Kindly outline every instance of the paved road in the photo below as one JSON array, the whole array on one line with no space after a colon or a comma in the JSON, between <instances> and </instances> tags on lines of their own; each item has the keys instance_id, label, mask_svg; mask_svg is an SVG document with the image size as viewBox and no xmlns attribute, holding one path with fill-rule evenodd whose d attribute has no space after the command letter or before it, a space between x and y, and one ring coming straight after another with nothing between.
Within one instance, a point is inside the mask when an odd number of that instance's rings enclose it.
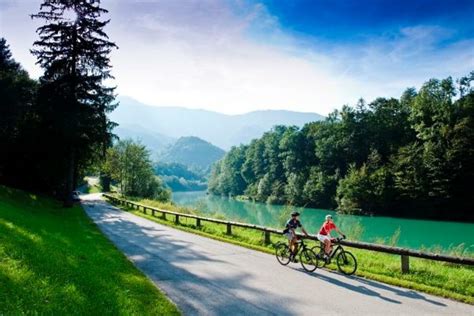
<instances>
[{"instance_id":1,"label":"paved road","mask_svg":"<svg viewBox=\"0 0 474 316\"><path fill-rule=\"evenodd\" d=\"M298 264L291 264L286 267L279 265L273 256L173 229L120 210L101 200L99 195L88 195L83 197L83 205L86 212L115 245L162 290L171 298L185 315L334 315L338 314L351 315L387 315L392 314L431 315L435 314L474 315L474 306L467 305L417 292L355 277L346 277L339 274L321 270L311 274L304 272Z\"/></svg>"}]
</instances>

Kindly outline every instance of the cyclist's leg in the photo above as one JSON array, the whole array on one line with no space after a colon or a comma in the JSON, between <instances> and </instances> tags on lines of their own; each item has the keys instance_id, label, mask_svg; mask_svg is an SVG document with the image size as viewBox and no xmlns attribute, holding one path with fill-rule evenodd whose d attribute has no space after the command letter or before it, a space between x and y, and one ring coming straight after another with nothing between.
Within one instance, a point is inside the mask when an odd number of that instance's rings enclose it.
<instances>
[{"instance_id":1,"label":"cyclist's leg","mask_svg":"<svg viewBox=\"0 0 474 316\"><path fill-rule=\"evenodd\" d=\"M296 235L294 235L293 242L293 252L295 255L298 250L298 239Z\"/></svg>"},{"instance_id":2,"label":"cyclist's leg","mask_svg":"<svg viewBox=\"0 0 474 316\"><path fill-rule=\"evenodd\" d=\"M293 236L291 236L290 243L290 250L291 254L294 254L295 252L295 237Z\"/></svg>"},{"instance_id":3,"label":"cyclist's leg","mask_svg":"<svg viewBox=\"0 0 474 316\"><path fill-rule=\"evenodd\" d=\"M293 234L292 236L291 232L289 232L285 234L285 236L288 240L288 247L290 251L290 256L293 252Z\"/></svg>"},{"instance_id":4,"label":"cyclist's leg","mask_svg":"<svg viewBox=\"0 0 474 316\"><path fill-rule=\"evenodd\" d=\"M324 252L325 254L329 256L330 255L331 247L331 243L330 238L326 235L324 235L318 234L317 237L319 241L323 244Z\"/></svg>"},{"instance_id":5,"label":"cyclist's leg","mask_svg":"<svg viewBox=\"0 0 474 316\"><path fill-rule=\"evenodd\" d=\"M329 256L331 252L331 241L329 238L324 241L325 247L325 251L326 255L328 255Z\"/></svg>"}]
</instances>

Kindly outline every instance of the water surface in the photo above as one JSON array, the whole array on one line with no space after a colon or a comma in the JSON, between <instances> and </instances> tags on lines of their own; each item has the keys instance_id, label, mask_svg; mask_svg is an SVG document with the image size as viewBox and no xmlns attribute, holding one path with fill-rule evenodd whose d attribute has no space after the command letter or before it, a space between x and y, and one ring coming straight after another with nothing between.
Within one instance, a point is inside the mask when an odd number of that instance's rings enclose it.
<instances>
[{"instance_id":1,"label":"water surface","mask_svg":"<svg viewBox=\"0 0 474 316\"><path fill-rule=\"evenodd\" d=\"M374 217L338 214L333 211L298 207L297 209L301 214L301 221L309 233L316 233L324 219L326 214L332 214L337 225L347 234L357 235L358 240L369 242L383 242L390 243L395 233L399 230L399 237L394 240L397 246L419 249L423 247L431 248L440 247L445 250L464 243L466 248L470 248L470 252L474 252L474 223L469 223L423 220L387 217ZM288 212L288 207L247 201L238 201L233 199L211 195L206 195L206 191L197 191L195 192L173 192L173 201L180 205L195 207L209 215L222 214L226 219L273 227L280 229L285 216Z\"/></svg>"}]
</instances>

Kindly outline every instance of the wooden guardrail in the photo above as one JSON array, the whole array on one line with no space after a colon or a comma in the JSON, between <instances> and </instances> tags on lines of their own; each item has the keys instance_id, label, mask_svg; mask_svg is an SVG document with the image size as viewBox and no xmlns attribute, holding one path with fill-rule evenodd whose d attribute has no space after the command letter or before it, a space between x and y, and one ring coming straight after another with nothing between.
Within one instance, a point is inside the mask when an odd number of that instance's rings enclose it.
<instances>
[{"instance_id":1,"label":"wooden guardrail","mask_svg":"<svg viewBox=\"0 0 474 316\"><path fill-rule=\"evenodd\" d=\"M264 234L264 244L271 244L271 234L276 234L281 235L284 231L263 226L245 223L229 221L211 218L190 214L179 213L145 205L135 202L119 198L109 194L102 194L108 199L114 203L134 208L138 210L142 209L145 214L150 211L152 216L156 216L156 212L160 213L162 218L166 219L166 214L174 216L175 223L179 223L180 217L187 218L191 218L196 220L196 226L200 227L203 222L209 222L221 224L226 226L226 234L231 235L233 226L262 231ZM423 252L405 248L362 242L342 240L341 244L349 247L397 255L401 255L401 267L402 273L409 273L409 257L413 257L464 265L474 266L474 258L450 256L439 254ZM301 234L297 234L303 238L318 241L316 235L305 236Z\"/></svg>"}]
</instances>

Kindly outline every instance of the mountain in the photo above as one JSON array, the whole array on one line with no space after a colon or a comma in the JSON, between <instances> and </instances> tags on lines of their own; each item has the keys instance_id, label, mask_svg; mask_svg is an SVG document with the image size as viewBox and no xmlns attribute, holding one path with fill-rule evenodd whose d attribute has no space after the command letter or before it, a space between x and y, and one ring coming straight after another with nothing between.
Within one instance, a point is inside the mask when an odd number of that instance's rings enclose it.
<instances>
[{"instance_id":1,"label":"mountain","mask_svg":"<svg viewBox=\"0 0 474 316\"><path fill-rule=\"evenodd\" d=\"M209 170L210 166L216 161L223 157L225 153L225 151L218 147L200 138L192 136L182 137L159 154L159 161L169 163L176 163L185 165L197 170L205 172Z\"/></svg>"},{"instance_id":2,"label":"mountain","mask_svg":"<svg viewBox=\"0 0 474 316\"><path fill-rule=\"evenodd\" d=\"M152 151L152 153L156 153L161 151L171 144L176 141L176 139L147 129L139 125L134 124L132 125L124 125L122 124L114 129L114 133L122 139L130 138L135 140L139 140L142 144L146 145L148 149Z\"/></svg>"},{"instance_id":3,"label":"mountain","mask_svg":"<svg viewBox=\"0 0 474 316\"><path fill-rule=\"evenodd\" d=\"M276 125L291 125L302 126L306 123L323 119L320 114L278 110L257 111L239 115L228 115L210 111L175 107L159 107L146 105L128 97L119 97L120 104L111 115L111 119L127 129L130 134L138 135L144 131L149 136L160 139L160 135L165 135L172 138L193 135L210 142L224 149L243 143L249 143L252 139L257 138Z\"/></svg>"}]
</instances>

